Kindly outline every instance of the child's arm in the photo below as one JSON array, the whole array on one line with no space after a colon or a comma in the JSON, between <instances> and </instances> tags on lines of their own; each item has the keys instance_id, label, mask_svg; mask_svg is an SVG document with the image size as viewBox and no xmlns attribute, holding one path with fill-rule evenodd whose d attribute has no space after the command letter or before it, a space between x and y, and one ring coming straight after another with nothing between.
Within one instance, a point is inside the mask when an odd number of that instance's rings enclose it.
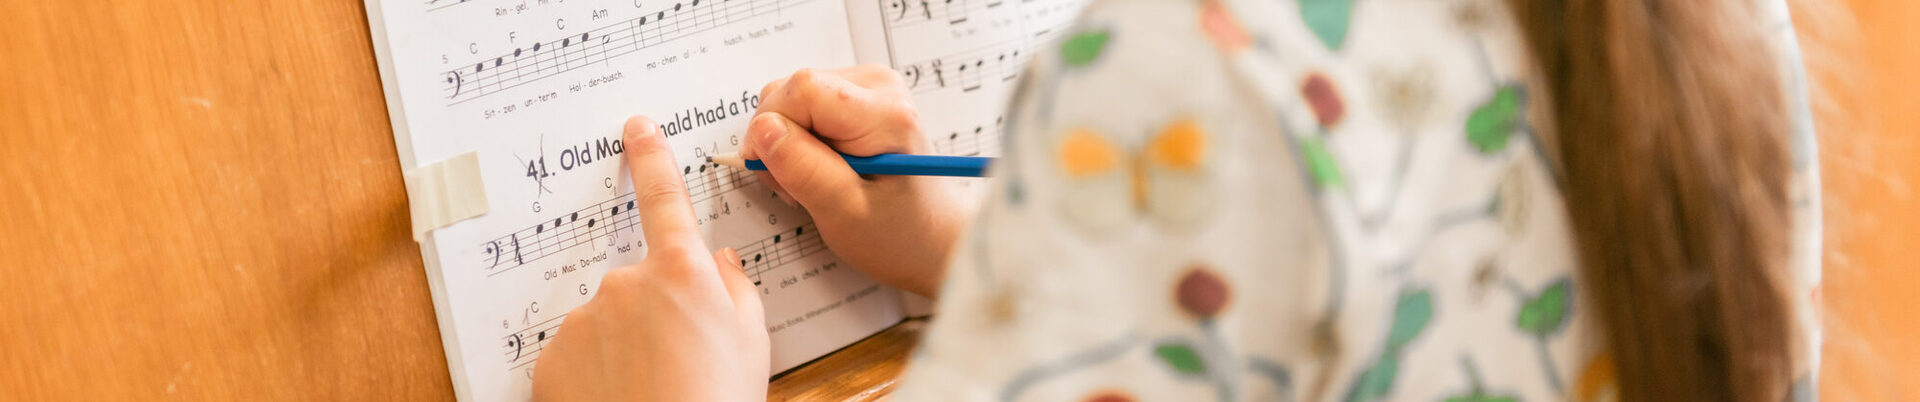
<instances>
[{"instance_id":1,"label":"child's arm","mask_svg":"<svg viewBox=\"0 0 1920 402\"><path fill-rule=\"evenodd\" d=\"M951 250L971 212L972 204L960 199L956 179L918 176L859 176L848 167L838 153L863 156L885 153L925 154L932 146L920 129L917 113L909 102L911 95L894 70L872 64L836 70L804 70L765 86L759 111L751 124L741 156L765 162L769 172L755 172L782 197L803 206L815 220L828 246L854 267L889 285L930 297L937 289Z\"/></svg>"}]
</instances>

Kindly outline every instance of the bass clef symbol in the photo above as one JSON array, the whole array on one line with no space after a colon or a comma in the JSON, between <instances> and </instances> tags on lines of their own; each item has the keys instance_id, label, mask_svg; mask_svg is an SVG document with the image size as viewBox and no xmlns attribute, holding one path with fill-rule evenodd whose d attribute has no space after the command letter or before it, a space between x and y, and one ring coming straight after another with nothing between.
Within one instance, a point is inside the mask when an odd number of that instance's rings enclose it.
<instances>
[{"instance_id":1,"label":"bass clef symbol","mask_svg":"<svg viewBox=\"0 0 1920 402\"><path fill-rule=\"evenodd\" d=\"M902 69L902 73L908 80L908 86L910 89L917 88L923 75L920 65L916 64Z\"/></svg>"},{"instance_id":2,"label":"bass clef symbol","mask_svg":"<svg viewBox=\"0 0 1920 402\"><path fill-rule=\"evenodd\" d=\"M489 265L489 268L497 267L500 262L501 248L498 240L494 240L484 245L483 248L482 253L491 256L491 261Z\"/></svg>"},{"instance_id":3,"label":"bass clef symbol","mask_svg":"<svg viewBox=\"0 0 1920 402\"><path fill-rule=\"evenodd\" d=\"M888 3L890 7L898 11L894 19L896 21L903 20L906 16L908 9L907 4L902 0L890 0Z\"/></svg>"},{"instance_id":4,"label":"bass clef symbol","mask_svg":"<svg viewBox=\"0 0 1920 402\"><path fill-rule=\"evenodd\" d=\"M450 71L446 74L445 83L451 86L452 92L448 97L448 99L458 98L464 86L464 78L460 72L456 71Z\"/></svg>"},{"instance_id":5,"label":"bass clef symbol","mask_svg":"<svg viewBox=\"0 0 1920 402\"><path fill-rule=\"evenodd\" d=\"M519 334L515 334L507 341L508 346L514 348L513 357L508 361L511 362L517 361L522 355L524 347L524 342Z\"/></svg>"}]
</instances>

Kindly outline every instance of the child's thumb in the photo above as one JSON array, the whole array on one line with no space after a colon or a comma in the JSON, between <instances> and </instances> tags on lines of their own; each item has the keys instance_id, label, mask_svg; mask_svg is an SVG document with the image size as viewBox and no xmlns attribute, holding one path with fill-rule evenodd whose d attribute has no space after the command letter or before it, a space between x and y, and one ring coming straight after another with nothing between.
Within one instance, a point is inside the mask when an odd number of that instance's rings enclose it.
<instances>
[{"instance_id":1,"label":"child's thumb","mask_svg":"<svg viewBox=\"0 0 1920 402\"><path fill-rule=\"evenodd\" d=\"M768 112L757 115L750 124L748 131L748 145L757 158L763 162L779 186L797 202L811 211L818 212L822 209L839 209L856 200L862 189L860 185L862 180L846 163L840 154L822 142L810 132L779 113Z\"/></svg>"}]
</instances>

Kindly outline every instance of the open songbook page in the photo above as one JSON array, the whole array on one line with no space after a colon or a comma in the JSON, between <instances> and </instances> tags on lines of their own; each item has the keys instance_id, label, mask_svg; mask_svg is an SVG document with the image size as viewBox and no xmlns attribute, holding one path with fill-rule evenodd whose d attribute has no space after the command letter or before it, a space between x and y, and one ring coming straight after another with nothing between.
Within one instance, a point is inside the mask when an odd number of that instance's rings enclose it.
<instances>
[{"instance_id":1,"label":"open songbook page","mask_svg":"<svg viewBox=\"0 0 1920 402\"><path fill-rule=\"evenodd\" d=\"M622 156L621 127L628 115L652 116L674 146L701 230L711 247L735 247L765 301L774 373L788 370L895 324L916 307L900 292L877 284L833 256L805 212L781 203L752 174L711 164L706 156L735 151L758 102L761 85L801 68L880 63L894 67L911 86L936 150L947 155L996 155L1003 100L1033 48L1070 20L1079 0L573 0L367 0L367 9L402 168L407 174L415 222L484 200L482 215L424 222L421 249L455 392L463 400L527 400L533 367L571 308L591 299L607 269L639 261L648 252ZM477 176L480 186L438 198L417 195L454 186L435 180ZM454 164L469 154L478 163Z\"/></svg>"}]
</instances>

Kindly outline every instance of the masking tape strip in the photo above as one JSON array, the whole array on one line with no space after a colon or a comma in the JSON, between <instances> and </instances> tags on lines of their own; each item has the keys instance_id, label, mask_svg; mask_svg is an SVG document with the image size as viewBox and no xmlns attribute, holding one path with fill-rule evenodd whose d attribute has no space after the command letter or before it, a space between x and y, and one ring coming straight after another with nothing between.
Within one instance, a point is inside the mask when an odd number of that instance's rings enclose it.
<instances>
[{"instance_id":1,"label":"masking tape strip","mask_svg":"<svg viewBox=\"0 0 1920 402\"><path fill-rule=\"evenodd\" d=\"M488 213L489 207L480 173L477 154L471 151L438 162L422 166L404 174L411 212L414 239L421 242L427 232Z\"/></svg>"}]
</instances>

